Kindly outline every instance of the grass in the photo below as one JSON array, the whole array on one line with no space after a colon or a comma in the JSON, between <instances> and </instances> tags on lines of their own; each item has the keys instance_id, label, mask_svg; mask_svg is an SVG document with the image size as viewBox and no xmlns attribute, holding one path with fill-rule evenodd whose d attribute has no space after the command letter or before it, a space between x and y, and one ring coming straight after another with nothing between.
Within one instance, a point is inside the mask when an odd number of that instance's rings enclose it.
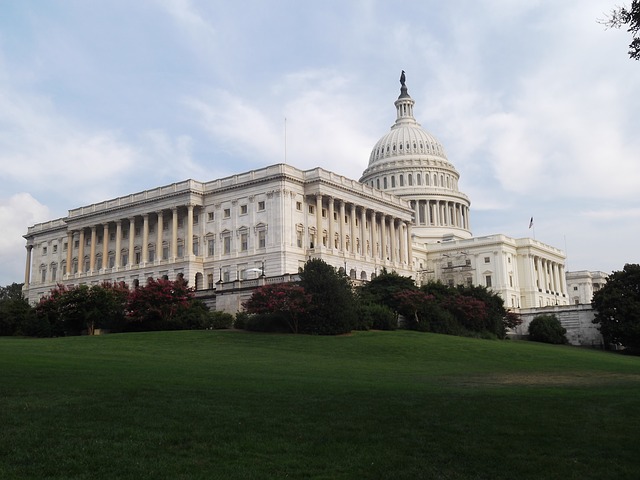
<instances>
[{"instance_id":1,"label":"grass","mask_svg":"<svg viewBox=\"0 0 640 480\"><path fill-rule=\"evenodd\" d=\"M187 331L45 339L0 338L0 479L257 479L280 478L337 479L534 479L637 478L640 465L637 449L640 441L640 359L569 347L507 341L488 341L409 332L360 332L349 336L331 337L253 334L230 331Z\"/></svg>"}]
</instances>

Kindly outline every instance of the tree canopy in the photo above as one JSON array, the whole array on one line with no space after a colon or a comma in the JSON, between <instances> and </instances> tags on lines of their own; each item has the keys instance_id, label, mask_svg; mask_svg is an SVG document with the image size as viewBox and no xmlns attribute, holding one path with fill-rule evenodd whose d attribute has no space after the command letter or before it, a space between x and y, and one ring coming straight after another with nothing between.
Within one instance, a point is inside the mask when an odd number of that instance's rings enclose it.
<instances>
[{"instance_id":1,"label":"tree canopy","mask_svg":"<svg viewBox=\"0 0 640 480\"><path fill-rule=\"evenodd\" d=\"M615 271L609 276L605 285L594 294L592 303L596 313L594 323L600 324L600 331L607 344L620 343L632 351L640 353L640 264L626 264L622 271Z\"/></svg>"},{"instance_id":2,"label":"tree canopy","mask_svg":"<svg viewBox=\"0 0 640 480\"><path fill-rule=\"evenodd\" d=\"M630 44L628 53L631 59L640 60L640 0L632 0L630 7L617 7L611 11L608 17L600 22L610 28L622 28L626 26L628 32L632 34L632 40Z\"/></svg>"}]
</instances>

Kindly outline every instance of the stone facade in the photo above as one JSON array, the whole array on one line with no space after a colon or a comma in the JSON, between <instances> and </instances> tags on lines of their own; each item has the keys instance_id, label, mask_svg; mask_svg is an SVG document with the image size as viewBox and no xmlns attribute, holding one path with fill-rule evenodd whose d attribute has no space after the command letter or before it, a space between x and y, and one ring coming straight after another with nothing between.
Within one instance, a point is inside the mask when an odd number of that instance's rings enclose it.
<instances>
[{"instance_id":1,"label":"stone facade","mask_svg":"<svg viewBox=\"0 0 640 480\"><path fill-rule=\"evenodd\" d=\"M567 272L566 276L569 295L571 303L576 305L585 304L591 304L593 294L603 287L607 280L609 274L599 271L575 271Z\"/></svg>"},{"instance_id":2,"label":"stone facade","mask_svg":"<svg viewBox=\"0 0 640 480\"><path fill-rule=\"evenodd\" d=\"M414 102L403 82L396 106L396 122L374 147L360 182L319 168L303 171L289 165L279 164L207 182L188 180L70 210L67 217L31 226L26 235L25 295L34 303L57 284L95 284L104 281L123 281L132 286L144 283L148 277L184 278L200 292L226 292L235 281L240 291L251 286L249 281L263 275L268 279L295 274L309 258L321 258L359 282L369 280L383 268L414 278L419 284L434 279L450 284L485 285L503 297L507 306L514 309L568 304L563 251L528 238L515 239L501 234L482 237L471 237L469 198L458 189L459 175L438 140L418 124L413 115ZM233 311L241 300L221 300L225 310Z\"/></svg>"},{"instance_id":3,"label":"stone facade","mask_svg":"<svg viewBox=\"0 0 640 480\"><path fill-rule=\"evenodd\" d=\"M593 323L595 316L595 312L590 305L583 305L577 305L557 306L529 309L522 309L520 312L523 323L514 330L513 334L518 337L524 337L528 335L528 328L532 319L539 315L554 314L567 331L566 335L567 339L571 345L599 348L603 348L603 339L600 333L598 325Z\"/></svg>"}]
</instances>

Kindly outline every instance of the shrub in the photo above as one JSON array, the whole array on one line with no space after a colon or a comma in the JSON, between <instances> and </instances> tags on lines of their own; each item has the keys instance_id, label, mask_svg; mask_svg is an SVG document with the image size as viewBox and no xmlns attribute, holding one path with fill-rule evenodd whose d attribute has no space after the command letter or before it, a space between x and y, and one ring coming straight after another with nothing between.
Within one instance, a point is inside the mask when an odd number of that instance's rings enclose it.
<instances>
[{"instance_id":1,"label":"shrub","mask_svg":"<svg viewBox=\"0 0 640 480\"><path fill-rule=\"evenodd\" d=\"M397 327L397 318L395 313L389 308L383 305L372 303L363 303L358 306L357 314L356 329L359 330L367 330L371 329L382 330L395 330Z\"/></svg>"},{"instance_id":2,"label":"shrub","mask_svg":"<svg viewBox=\"0 0 640 480\"><path fill-rule=\"evenodd\" d=\"M540 342L554 344L563 344L567 343L566 335L566 329L561 324L555 315L551 314L536 316L531 322L528 329L530 340Z\"/></svg>"},{"instance_id":3,"label":"shrub","mask_svg":"<svg viewBox=\"0 0 640 480\"><path fill-rule=\"evenodd\" d=\"M279 333L286 333L291 332L291 330L287 320L283 315L275 313L276 314L254 314L249 316L245 325L245 329L249 331Z\"/></svg>"},{"instance_id":4,"label":"shrub","mask_svg":"<svg viewBox=\"0 0 640 480\"><path fill-rule=\"evenodd\" d=\"M245 329L247 323L250 315L246 312L244 311L240 311L236 313L235 319L233 325L234 328L239 329Z\"/></svg>"},{"instance_id":5,"label":"shrub","mask_svg":"<svg viewBox=\"0 0 640 480\"><path fill-rule=\"evenodd\" d=\"M205 328L208 329L226 329L231 328L234 322L234 315L221 311L211 311L208 313L207 320L208 322Z\"/></svg>"}]
</instances>

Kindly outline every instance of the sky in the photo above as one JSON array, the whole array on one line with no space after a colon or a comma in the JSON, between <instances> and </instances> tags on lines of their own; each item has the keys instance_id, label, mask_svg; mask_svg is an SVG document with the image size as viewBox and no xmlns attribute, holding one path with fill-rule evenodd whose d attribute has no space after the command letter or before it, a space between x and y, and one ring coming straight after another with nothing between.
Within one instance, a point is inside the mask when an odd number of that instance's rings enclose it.
<instances>
[{"instance_id":1,"label":"sky","mask_svg":"<svg viewBox=\"0 0 640 480\"><path fill-rule=\"evenodd\" d=\"M625 263L640 263L640 63L628 58L629 32L605 28L600 22L617 3L613 0L508 0L302 1L108 0L4 0L0 2L0 187L0 286L24 281L26 228L37 223L66 216L70 209L190 178L207 181L285 161L299 169L323 168L358 180L367 166L371 148L395 121L400 72L405 69L416 120L443 144L449 160L460 173L459 189L471 198L471 229L476 236L500 233L517 238L533 237L567 252L567 270L621 271Z\"/></svg>"}]
</instances>

